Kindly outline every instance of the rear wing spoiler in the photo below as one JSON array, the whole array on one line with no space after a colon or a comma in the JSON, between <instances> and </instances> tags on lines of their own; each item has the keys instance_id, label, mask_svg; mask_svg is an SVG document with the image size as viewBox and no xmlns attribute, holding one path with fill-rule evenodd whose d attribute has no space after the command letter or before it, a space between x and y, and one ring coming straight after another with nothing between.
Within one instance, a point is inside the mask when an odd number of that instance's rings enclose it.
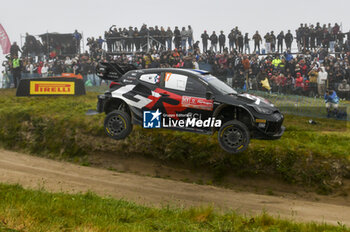
<instances>
[{"instance_id":1,"label":"rear wing spoiler","mask_svg":"<svg viewBox=\"0 0 350 232\"><path fill-rule=\"evenodd\" d=\"M97 76L101 78L101 79L115 81L119 80L124 74L131 70L135 70L137 69L134 65L130 64L111 63L105 62L99 62L96 68L96 72Z\"/></svg>"}]
</instances>

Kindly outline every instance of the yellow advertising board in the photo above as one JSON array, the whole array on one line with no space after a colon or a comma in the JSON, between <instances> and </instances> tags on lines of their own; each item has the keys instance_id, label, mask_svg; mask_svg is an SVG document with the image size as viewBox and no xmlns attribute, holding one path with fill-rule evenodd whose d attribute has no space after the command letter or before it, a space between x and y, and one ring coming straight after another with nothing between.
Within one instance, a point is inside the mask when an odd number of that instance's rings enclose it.
<instances>
[{"instance_id":1,"label":"yellow advertising board","mask_svg":"<svg viewBox=\"0 0 350 232\"><path fill-rule=\"evenodd\" d=\"M30 95L74 95L75 93L75 82L73 81L65 81L67 82L59 81L30 81Z\"/></svg>"}]
</instances>

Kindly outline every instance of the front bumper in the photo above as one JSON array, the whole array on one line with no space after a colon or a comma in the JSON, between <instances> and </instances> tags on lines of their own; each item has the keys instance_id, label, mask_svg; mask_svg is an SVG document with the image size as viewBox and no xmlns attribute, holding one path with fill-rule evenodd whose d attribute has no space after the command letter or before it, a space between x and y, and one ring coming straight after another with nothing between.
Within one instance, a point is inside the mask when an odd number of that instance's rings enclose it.
<instances>
[{"instance_id":1,"label":"front bumper","mask_svg":"<svg viewBox=\"0 0 350 232\"><path fill-rule=\"evenodd\" d=\"M277 133L273 135L268 135L268 138L266 139L275 140L281 138L281 137L283 134L286 128L283 126L281 126L280 132Z\"/></svg>"},{"instance_id":2,"label":"front bumper","mask_svg":"<svg viewBox=\"0 0 350 232\"><path fill-rule=\"evenodd\" d=\"M258 125L262 123L257 123L256 128L253 133L252 136L253 138L258 139L273 140L281 138L285 130L285 126L282 126L284 119L283 115L278 112L276 112L272 115L271 115L262 128Z\"/></svg>"},{"instance_id":3,"label":"front bumper","mask_svg":"<svg viewBox=\"0 0 350 232\"><path fill-rule=\"evenodd\" d=\"M252 138L256 139L265 140L276 140L281 138L286 128L283 126L281 126L279 131L277 133L273 134L268 134L260 130L257 130L253 132Z\"/></svg>"}]
</instances>

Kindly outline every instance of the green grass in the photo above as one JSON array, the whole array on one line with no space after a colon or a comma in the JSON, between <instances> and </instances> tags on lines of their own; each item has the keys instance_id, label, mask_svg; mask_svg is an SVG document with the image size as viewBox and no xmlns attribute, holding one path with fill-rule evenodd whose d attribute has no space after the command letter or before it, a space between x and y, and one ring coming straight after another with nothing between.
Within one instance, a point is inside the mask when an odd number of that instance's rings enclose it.
<instances>
[{"instance_id":1,"label":"green grass","mask_svg":"<svg viewBox=\"0 0 350 232\"><path fill-rule=\"evenodd\" d=\"M195 208L185 209L165 206L160 209L142 206L126 201L100 197L92 193L81 194L49 193L43 190L27 190L18 185L12 185L0 184L0 231L31 231L35 232L44 231L137 231L182 231L221 231L294 231L308 232L325 231L350 231L345 225L332 226L324 224L308 223L297 223L272 217L264 213L257 216L241 216L232 211L220 214L211 208Z\"/></svg>"},{"instance_id":2,"label":"green grass","mask_svg":"<svg viewBox=\"0 0 350 232\"><path fill-rule=\"evenodd\" d=\"M24 151L52 158L69 160L88 165L88 155L95 153L105 153L129 156L142 156L155 158L167 162L175 162L183 164L187 168L205 168L214 175L216 182L228 173L233 173L238 176L258 176L275 177L290 183L294 183L302 185L315 186L320 193L327 193L342 184L343 178L350 178L350 161L349 157L350 145L350 134L348 122L322 118L312 118L318 122L315 126L308 123L309 117L286 115L285 120L286 132L280 140L274 141L266 141L252 140L249 149L241 154L231 155L226 153L219 147L216 135L212 136L158 129L147 130L137 126L129 137L121 141L114 141L106 136L103 129L104 114L92 116L85 116L85 112L96 107L97 93L89 92L86 96L72 97L15 97L15 90L0 90L0 146L7 149Z\"/></svg>"}]
</instances>

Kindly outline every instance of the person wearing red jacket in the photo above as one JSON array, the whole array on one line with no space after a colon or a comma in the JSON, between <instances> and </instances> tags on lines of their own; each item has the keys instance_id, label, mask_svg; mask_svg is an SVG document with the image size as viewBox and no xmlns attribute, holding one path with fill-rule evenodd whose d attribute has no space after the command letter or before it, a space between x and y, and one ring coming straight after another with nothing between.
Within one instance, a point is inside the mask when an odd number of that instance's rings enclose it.
<instances>
[{"instance_id":1,"label":"person wearing red jacket","mask_svg":"<svg viewBox=\"0 0 350 232\"><path fill-rule=\"evenodd\" d=\"M248 56L244 56L242 62L244 70L247 71L250 69L250 62L248 58L246 57Z\"/></svg>"},{"instance_id":2,"label":"person wearing red jacket","mask_svg":"<svg viewBox=\"0 0 350 232\"><path fill-rule=\"evenodd\" d=\"M42 73L41 71L43 66L43 62L41 60L37 69L37 74L38 72L39 77L41 77Z\"/></svg>"},{"instance_id":3,"label":"person wearing red jacket","mask_svg":"<svg viewBox=\"0 0 350 232\"><path fill-rule=\"evenodd\" d=\"M296 75L297 75L296 78L295 82L295 86L296 88L299 87L303 87L303 76L302 78L301 73L298 72Z\"/></svg>"},{"instance_id":4,"label":"person wearing red jacket","mask_svg":"<svg viewBox=\"0 0 350 232\"><path fill-rule=\"evenodd\" d=\"M300 70L303 76L306 76L308 73L308 68L304 61L302 60L300 63Z\"/></svg>"},{"instance_id":5,"label":"person wearing red jacket","mask_svg":"<svg viewBox=\"0 0 350 232\"><path fill-rule=\"evenodd\" d=\"M218 61L219 65L223 65L224 68L227 69L227 59L225 55L221 55Z\"/></svg>"},{"instance_id":6,"label":"person wearing red jacket","mask_svg":"<svg viewBox=\"0 0 350 232\"><path fill-rule=\"evenodd\" d=\"M182 68L184 65L184 63L182 59L181 58L177 64L172 67L176 68Z\"/></svg>"},{"instance_id":7,"label":"person wearing red jacket","mask_svg":"<svg viewBox=\"0 0 350 232\"><path fill-rule=\"evenodd\" d=\"M300 73L299 71L296 75L297 75L295 81L295 92L299 95L301 95L304 84L303 82L303 78Z\"/></svg>"},{"instance_id":8,"label":"person wearing red jacket","mask_svg":"<svg viewBox=\"0 0 350 232\"><path fill-rule=\"evenodd\" d=\"M281 93L285 93L285 87L287 83L287 79L283 73L281 73L276 77L276 81L278 88L278 92Z\"/></svg>"}]
</instances>

